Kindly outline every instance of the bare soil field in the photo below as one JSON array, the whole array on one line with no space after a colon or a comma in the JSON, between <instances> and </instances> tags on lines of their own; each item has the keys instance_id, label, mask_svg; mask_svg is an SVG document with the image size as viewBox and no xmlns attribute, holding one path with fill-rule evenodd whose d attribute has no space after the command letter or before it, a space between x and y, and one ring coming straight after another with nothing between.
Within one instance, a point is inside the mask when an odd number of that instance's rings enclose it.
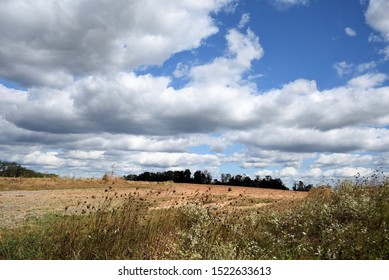
<instances>
[{"instance_id":1,"label":"bare soil field","mask_svg":"<svg viewBox=\"0 0 389 280\"><path fill-rule=\"evenodd\" d=\"M115 198L117 203L131 195L150 202L151 207L157 208L172 207L178 207L190 203L202 204L216 211L229 211L235 209L255 208L285 200L303 199L307 193L280 190L227 186L184 184L178 184L171 182L156 183L144 182L134 182L117 179L102 180L94 179L60 179L56 178L40 179L0 178L0 228L17 226L32 218L40 217L49 213L63 214L69 212L74 213L86 209L96 209L109 197Z\"/></svg>"}]
</instances>

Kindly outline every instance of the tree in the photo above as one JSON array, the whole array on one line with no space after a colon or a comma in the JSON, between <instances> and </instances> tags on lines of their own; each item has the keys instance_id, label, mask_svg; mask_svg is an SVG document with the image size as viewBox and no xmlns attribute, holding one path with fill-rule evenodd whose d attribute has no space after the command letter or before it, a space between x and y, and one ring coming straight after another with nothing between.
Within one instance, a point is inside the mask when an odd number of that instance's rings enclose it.
<instances>
[{"instance_id":1,"label":"tree","mask_svg":"<svg viewBox=\"0 0 389 280\"><path fill-rule=\"evenodd\" d=\"M184 183L185 179L184 181L184 171L174 171L173 176L173 181L177 183Z\"/></svg>"},{"instance_id":2,"label":"tree","mask_svg":"<svg viewBox=\"0 0 389 280\"><path fill-rule=\"evenodd\" d=\"M289 189L283 184L282 180L278 178L274 179L270 176L266 176L262 179L258 176L253 180L248 176L244 174L232 176L231 174L221 174L221 182L216 179L212 181L212 177L211 173L207 170L202 171L200 170L195 171L192 179L190 170L186 169L185 171L171 171L152 173L154 172L145 172L139 175L130 175L124 176L127 180L144 181L155 181L159 182L166 181L173 181L177 183L211 184L238 186L256 187L263 188L269 188L287 190ZM307 187L312 185L308 185Z\"/></svg>"},{"instance_id":3,"label":"tree","mask_svg":"<svg viewBox=\"0 0 389 280\"><path fill-rule=\"evenodd\" d=\"M37 172L33 170L23 167L19 164L15 162L6 162L0 161L0 176L3 177L40 177L38 178L47 177L58 177L58 175L54 174L49 174Z\"/></svg>"},{"instance_id":4,"label":"tree","mask_svg":"<svg viewBox=\"0 0 389 280\"><path fill-rule=\"evenodd\" d=\"M231 179L231 174L221 174L221 183L226 185L229 184L229 183Z\"/></svg>"},{"instance_id":5,"label":"tree","mask_svg":"<svg viewBox=\"0 0 389 280\"><path fill-rule=\"evenodd\" d=\"M151 176L150 172L145 172L137 176L137 181L153 181L151 180Z\"/></svg>"},{"instance_id":6,"label":"tree","mask_svg":"<svg viewBox=\"0 0 389 280\"><path fill-rule=\"evenodd\" d=\"M243 178L243 185L249 187L253 186L253 182L249 176L244 175Z\"/></svg>"},{"instance_id":7,"label":"tree","mask_svg":"<svg viewBox=\"0 0 389 280\"><path fill-rule=\"evenodd\" d=\"M297 183L298 182L294 182L293 189L292 187L293 191L309 191L313 186L312 184L306 185L301 180Z\"/></svg>"},{"instance_id":8,"label":"tree","mask_svg":"<svg viewBox=\"0 0 389 280\"><path fill-rule=\"evenodd\" d=\"M0 176L5 177L23 177L24 174L22 173L26 173L20 165L15 162L4 162L0 161Z\"/></svg>"},{"instance_id":9,"label":"tree","mask_svg":"<svg viewBox=\"0 0 389 280\"><path fill-rule=\"evenodd\" d=\"M193 179L193 183L197 184L201 184L202 182L202 171L198 170L194 172Z\"/></svg>"},{"instance_id":10,"label":"tree","mask_svg":"<svg viewBox=\"0 0 389 280\"><path fill-rule=\"evenodd\" d=\"M131 181L136 181L138 176L134 174L130 174L126 176L124 176L125 181L126 180Z\"/></svg>"},{"instance_id":11,"label":"tree","mask_svg":"<svg viewBox=\"0 0 389 280\"><path fill-rule=\"evenodd\" d=\"M193 183L198 184L211 184L212 182L212 176L210 172L206 170L203 171L199 170L198 170L194 173L193 178Z\"/></svg>"},{"instance_id":12,"label":"tree","mask_svg":"<svg viewBox=\"0 0 389 280\"><path fill-rule=\"evenodd\" d=\"M186 183L190 183L191 181L191 171L188 169L187 168L184 172L183 177L184 175L184 182Z\"/></svg>"},{"instance_id":13,"label":"tree","mask_svg":"<svg viewBox=\"0 0 389 280\"><path fill-rule=\"evenodd\" d=\"M207 170L206 169L203 173L202 180L203 184L211 184L212 182L212 177L211 173Z\"/></svg>"},{"instance_id":14,"label":"tree","mask_svg":"<svg viewBox=\"0 0 389 280\"><path fill-rule=\"evenodd\" d=\"M271 176L265 176L265 178L261 180L260 179L259 186L261 188L267 188L276 189L287 190L289 189L285 186L280 178L273 179Z\"/></svg>"}]
</instances>

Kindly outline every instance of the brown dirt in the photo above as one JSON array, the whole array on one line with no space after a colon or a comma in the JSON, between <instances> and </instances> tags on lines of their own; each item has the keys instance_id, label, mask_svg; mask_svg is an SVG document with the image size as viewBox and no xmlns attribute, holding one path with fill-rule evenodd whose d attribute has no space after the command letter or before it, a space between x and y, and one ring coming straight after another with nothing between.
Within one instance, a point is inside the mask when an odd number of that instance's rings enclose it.
<instances>
[{"instance_id":1,"label":"brown dirt","mask_svg":"<svg viewBox=\"0 0 389 280\"><path fill-rule=\"evenodd\" d=\"M303 199L307 193L267 189L207 185L177 184L170 182L159 183L137 182L129 182L119 179L113 179L106 181L98 180L44 179L0 179L0 228L13 227L23 223L30 218L39 217L49 213L66 213L66 211L76 211L85 205L99 205L107 196L115 197L118 201L130 194L140 197L151 202L154 208L177 207L189 203L203 204L215 210L221 210L255 208L284 200Z\"/></svg>"}]
</instances>

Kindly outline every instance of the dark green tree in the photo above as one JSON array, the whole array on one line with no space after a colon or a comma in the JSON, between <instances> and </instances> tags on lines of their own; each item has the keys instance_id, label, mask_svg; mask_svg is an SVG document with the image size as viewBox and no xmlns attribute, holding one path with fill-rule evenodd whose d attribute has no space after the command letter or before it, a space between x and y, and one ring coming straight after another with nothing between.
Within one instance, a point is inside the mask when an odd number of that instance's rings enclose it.
<instances>
[{"instance_id":1,"label":"dark green tree","mask_svg":"<svg viewBox=\"0 0 389 280\"><path fill-rule=\"evenodd\" d=\"M58 177L58 175L54 174L47 174L34 171L35 170L28 169L15 162L10 162L0 161L0 177L36 177L40 178L47 177Z\"/></svg>"},{"instance_id":2,"label":"dark green tree","mask_svg":"<svg viewBox=\"0 0 389 280\"><path fill-rule=\"evenodd\" d=\"M303 181L300 180L299 182L294 182L294 184L292 188L295 191L308 191L314 186L311 184L305 185Z\"/></svg>"}]
</instances>

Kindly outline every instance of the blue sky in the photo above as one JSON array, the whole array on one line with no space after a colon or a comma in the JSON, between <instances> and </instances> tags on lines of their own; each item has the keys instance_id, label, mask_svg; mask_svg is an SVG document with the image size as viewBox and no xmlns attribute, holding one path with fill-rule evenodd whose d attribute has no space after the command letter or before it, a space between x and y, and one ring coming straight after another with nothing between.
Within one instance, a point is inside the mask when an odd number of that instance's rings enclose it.
<instances>
[{"instance_id":1,"label":"blue sky","mask_svg":"<svg viewBox=\"0 0 389 280\"><path fill-rule=\"evenodd\" d=\"M215 0L156 1L146 0L105 2L88 0L55 2L44 0L33 1L13 0L0 3L0 148L0 160L16 161L40 171L57 173L64 176L100 177L114 165L116 175L150 171L207 169L217 178L223 173L281 177L289 186L296 180L317 183L371 173L377 167L388 171L389 139L389 19L385 12L389 7L386 0L257 0L249 1Z\"/></svg>"}]
</instances>

